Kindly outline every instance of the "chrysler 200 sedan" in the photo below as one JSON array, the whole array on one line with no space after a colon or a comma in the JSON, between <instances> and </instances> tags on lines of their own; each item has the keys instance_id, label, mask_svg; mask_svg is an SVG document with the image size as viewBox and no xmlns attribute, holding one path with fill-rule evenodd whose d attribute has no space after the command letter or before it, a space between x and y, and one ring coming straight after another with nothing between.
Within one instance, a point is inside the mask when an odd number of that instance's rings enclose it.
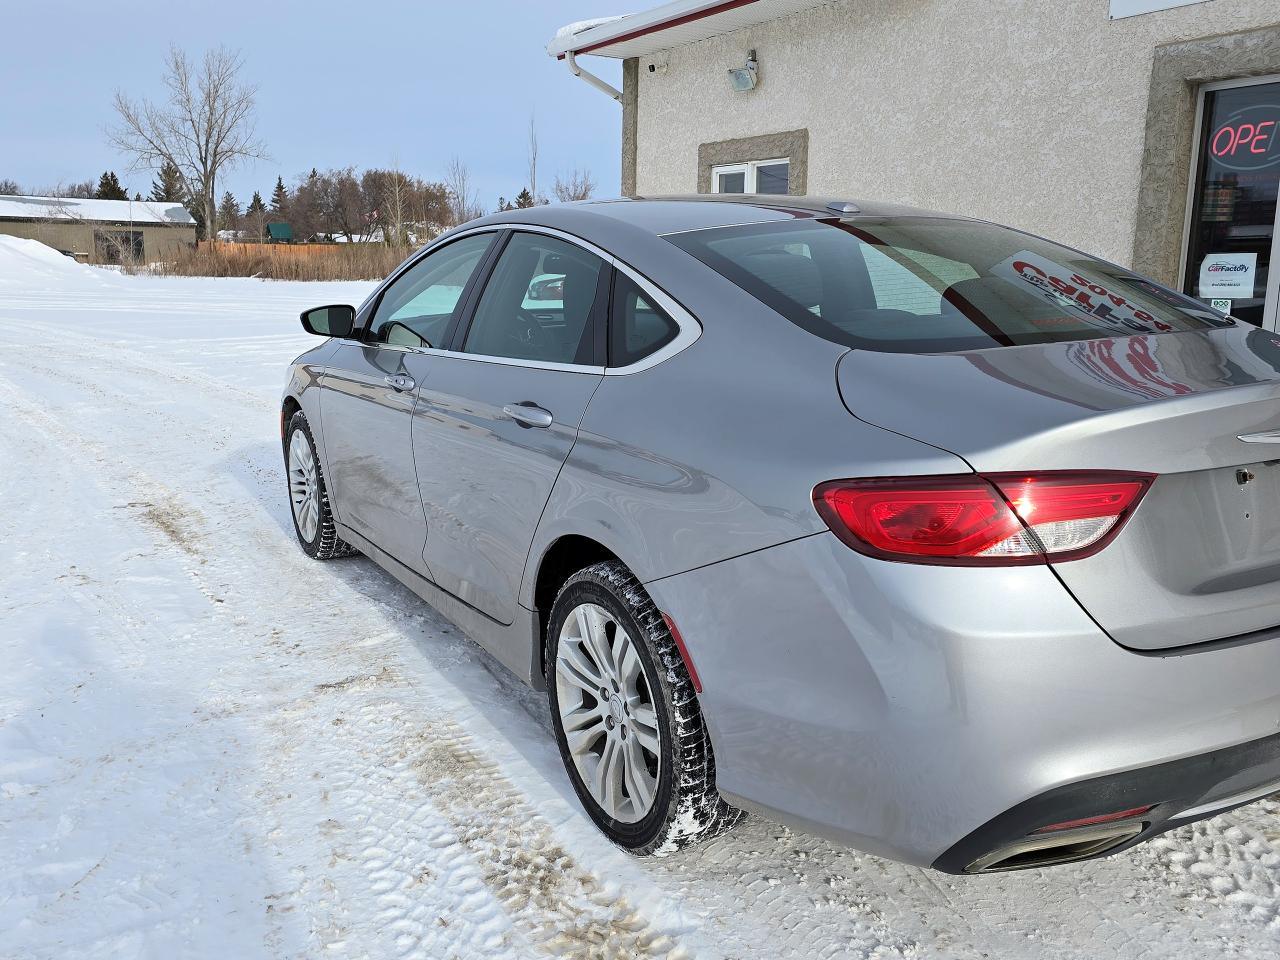
<instances>
[{"instance_id":1,"label":"chrysler 200 sedan","mask_svg":"<svg viewBox=\"0 0 1280 960\"><path fill-rule=\"evenodd\" d=\"M335 304L303 313L304 328L326 339L293 364L282 406L283 447L298 541L312 558L362 552L446 615L521 679L544 691L567 774L587 813L611 840L636 854L660 854L731 827L745 809L895 859L961 874L1038 867L1108 854L1280 789L1280 340L1163 286L1076 250L990 223L880 204L770 197L605 201L507 212L454 229L405 261L360 308Z\"/></svg>"}]
</instances>

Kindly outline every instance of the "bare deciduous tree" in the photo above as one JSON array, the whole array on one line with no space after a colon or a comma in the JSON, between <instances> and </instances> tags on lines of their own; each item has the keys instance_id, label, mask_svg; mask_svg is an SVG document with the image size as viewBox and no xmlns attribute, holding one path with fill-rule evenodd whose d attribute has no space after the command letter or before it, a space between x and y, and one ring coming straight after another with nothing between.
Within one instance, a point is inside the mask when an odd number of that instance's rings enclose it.
<instances>
[{"instance_id":1,"label":"bare deciduous tree","mask_svg":"<svg viewBox=\"0 0 1280 960\"><path fill-rule=\"evenodd\" d=\"M557 173L553 189L557 198L562 203L589 199L592 195L596 186L589 171L576 169L563 176Z\"/></svg>"},{"instance_id":2,"label":"bare deciduous tree","mask_svg":"<svg viewBox=\"0 0 1280 960\"><path fill-rule=\"evenodd\" d=\"M208 51L197 66L178 47L171 47L166 60L163 81L169 95L161 104L146 100L134 101L117 90L114 103L120 124L109 131L111 142L134 159L134 167L158 169L167 162L178 168L186 194L200 207L210 240L216 240L217 197L216 186L218 174L244 160L265 158L265 150L254 134L255 88L239 80L243 62L239 53L221 47Z\"/></svg>"},{"instance_id":3,"label":"bare deciduous tree","mask_svg":"<svg viewBox=\"0 0 1280 960\"><path fill-rule=\"evenodd\" d=\"M66 184L60 181L53 186L25 192L29 195L54 198L56 199L71 198L89 199L94 197L96 190L96 181L88 180L77 183Z\"/></svg>"},{"instance_id":4,"label":"bare deciduous tree","mask_svg":"<svg viewBox=\"0 0 1280 960\"><path fill-rule=\"evenodd\" d=\"M384 241L393 246L402 246L407 240L406 224L409 216L410 194L410 185L406 176L399 170L398 165L394 165L384 180L381 200L384 229Z\"/></svg>"},{"instance_id":5,"label":"bare deciduous tree","mask_svg":"<svg viewBox=\"0 0 1280 960\"><path fill-rule=\"evenodd\" d=\"M528 166L529 170L528 187L529 192L536 202L538 196L537 181L538 144L535 114L531 112L529 124Z\"/></svg>"},{"instance_id":6,"label":"bare deciduous tree","mask_svg":"<svg viewBox=\"0 0 1280 960\"><path fill-rule=\"evenodd\" d=\"M353 166L321 174L319 184L320 211L327 232L342 235L350 242L367 229L368 219L360 183L356 178Z\"/></svg>"},{"instance_id":7,"label":"bare deciduous tree","mask_svg":"<svg viewBox=\"0 0 1280 960\"><path fill-rule=\"evenodd\" d=\"M469 169L456 155L450 161L444 183L448 200L450 225L456 225L483 215L484 210L480 203L478 193L471 188Z\"/></svg>"}]
</instances>

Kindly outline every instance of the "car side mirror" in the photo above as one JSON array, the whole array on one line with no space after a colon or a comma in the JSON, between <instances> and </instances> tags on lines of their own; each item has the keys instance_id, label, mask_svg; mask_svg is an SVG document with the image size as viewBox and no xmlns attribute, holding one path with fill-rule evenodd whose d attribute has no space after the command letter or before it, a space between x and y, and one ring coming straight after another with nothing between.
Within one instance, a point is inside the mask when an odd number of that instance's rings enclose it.
<instances>
[{"instance_id":1,"label":"car side mirror","mask_svg":"<svg viewBox=\"0 0 1280 960\"><path fill-rule=\"evenodd\" d=\"M346 339L351 337L356 313L355 308L349 305L327 305L305 311L299 316L303 327L309 334Z\"/></svg>"}]
</instances>

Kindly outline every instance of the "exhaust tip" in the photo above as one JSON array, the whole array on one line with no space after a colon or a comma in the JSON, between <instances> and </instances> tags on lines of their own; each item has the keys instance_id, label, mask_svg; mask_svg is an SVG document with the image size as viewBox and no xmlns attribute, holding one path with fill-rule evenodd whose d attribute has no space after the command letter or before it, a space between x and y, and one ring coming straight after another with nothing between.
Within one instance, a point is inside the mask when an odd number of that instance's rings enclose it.
<instances>
[{"instance_id":1,"label":"exhaust tip","mask_svg":"<svg viewBox=\"0 0 1280 960\"><path fill-rule=\"evenodd\" d=\"M999 848L973 861L964 869L967 874L982 874L1044 867L1086 859L1106 852L1132 839L1141 833L1147 825L1143 822L1128 822L1037 835Z\"/></svg>"}]
</instances>

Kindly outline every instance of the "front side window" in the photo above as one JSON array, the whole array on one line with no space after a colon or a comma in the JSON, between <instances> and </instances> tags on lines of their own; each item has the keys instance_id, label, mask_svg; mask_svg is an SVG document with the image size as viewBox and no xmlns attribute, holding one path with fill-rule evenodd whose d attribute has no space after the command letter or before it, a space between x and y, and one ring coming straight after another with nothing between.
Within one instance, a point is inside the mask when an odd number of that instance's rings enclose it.
<instances>
[{"instance_id":1,"label":"front side window","mask_svg":"<svg viewBox=\"0 0 1280 960\"><path fill-rule=\"evenodd\" d=\"M949 218L905 217L886 219L829 219L773 222L694 231L667 238L806 330L843 345L894 352L938 352L1108 337L1211 329L1233 324L1200 303L1104 261L1002 226Z\"/></svg>"},{"instance_id":2,"label":"front side window","mask_svg":"<svg viewBox=\"0 0 1280 960\"><path fill-rule=\"evenodd\" d=\"M411 267L384 292L370 323L368 338L373 342L406 347L444 347L443 341L468 282L495 237L491 232L465 237L427 255Z\"/></svg>"},{"instance_id":3,"label":"front side window","mask_svg":"<svg viewBox=\"0 0 1280 960\"><path fill-rule=\"evenodd\" d=\"M530 361L569 364L595 364L594 308L598 282L605 263L598 257L566 241L539 234L515 233L501 254L478 303L463 346L465 353Z\"/></svg>"},{"instance_id":4,"label":"front side window","mask_svg":"<svg viewBox=\"0 0 1280 960\"><path fill-rule=\"evenodd\" d=\"M749 162L712 167L712 188L714 193L785 195L789 193L790 165L788 158Z\"/></svg>"},{"instance_id":5,"label":"front side window","mask_svg":"<svg viewBox=\"0 0 1280 960\"><path fill-rule=\"evenodd\" d=\"M609 350L609 366L622 367L638 362L674 340L680 330L675 322L655 306L632 279L621 272L616 271L610 317Z\"/></svg>"}]
</instances>

